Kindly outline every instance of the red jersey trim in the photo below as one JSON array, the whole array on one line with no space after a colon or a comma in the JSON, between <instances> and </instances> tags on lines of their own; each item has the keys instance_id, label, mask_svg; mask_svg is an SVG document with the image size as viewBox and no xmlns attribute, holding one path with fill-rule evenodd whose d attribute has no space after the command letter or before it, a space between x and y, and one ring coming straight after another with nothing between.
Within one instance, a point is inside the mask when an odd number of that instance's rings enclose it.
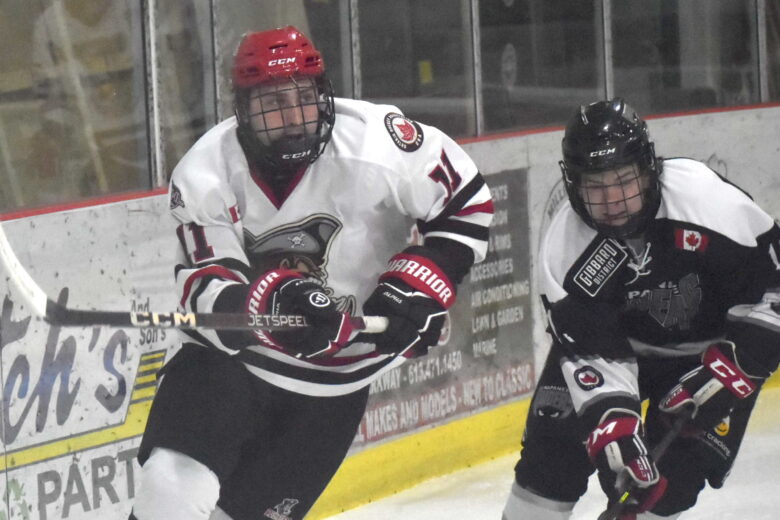
<instances>
[{"instance_id":1,"label":"red jersey trim","mask_svg":"<svg viewBox=\"0 0 780 520\"><path fill-rule=\"evenodd\" d=\"M181 300L180 301L181 306L184 307L186 302L189 298L192 287L195 282L200 279L207 276L216 276L228 280L244 283L240 277L225 267L217 265L213 265L198 270L189 276L185 282Z\"/></svg>"}]
</instances>

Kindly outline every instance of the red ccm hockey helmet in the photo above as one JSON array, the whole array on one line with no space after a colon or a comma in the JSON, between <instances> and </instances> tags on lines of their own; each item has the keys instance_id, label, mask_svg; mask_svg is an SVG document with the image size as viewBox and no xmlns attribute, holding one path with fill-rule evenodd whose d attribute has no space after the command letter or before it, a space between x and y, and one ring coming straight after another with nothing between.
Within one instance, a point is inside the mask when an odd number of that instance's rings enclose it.
<instances>
[{"instance_id":1,"label":"red ccm hockey helmet","mask_svg":"<svg viewBox=\"0 0 780 520\"><path fill-rule=\"evenodd\" d=\"M322 56L309 39L293 26L245 34L242 39L234 56L232 71L235 113L237 117L239 139L249 160L268 175L286 178L303 165L313 162L322 152L330 138L335 117L332 87L326 76Z\"/></svg>"}]
</instances>

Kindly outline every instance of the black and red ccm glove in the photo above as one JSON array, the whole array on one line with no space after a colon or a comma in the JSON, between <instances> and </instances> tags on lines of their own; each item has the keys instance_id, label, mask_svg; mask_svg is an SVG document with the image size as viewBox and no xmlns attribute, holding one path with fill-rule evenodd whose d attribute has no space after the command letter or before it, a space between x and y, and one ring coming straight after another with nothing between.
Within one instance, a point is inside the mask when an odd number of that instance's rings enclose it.
<instances>
[{"instance_id":1,"label":"black and red ccm glove","mask_svg":"<svg viewBox=\"0 0 780 520\"><path fill-rule=\"evenodd\" d=\"M352 332L349 315L338 311L334 303L325 293L321 285L305 277L297 271L278 269L267 272L253 282L249 289L244 307L247 312L252 314L299 315L304 317L309 326L285 331L254 331L255 336L265 345L299 357L308 359L332 355L339 351L348 341Z\"/></svg>"},{"instance_id":2,"label":"black and red ccm glove","mask_svg":"<svg viewBox=\"0 0 780 520\"><path fill-rule=\"evenodd\" d=\"M386 272L380 276L378 286L364 304L363 309L365 315L387 316L389 323L386 331L372 339L379 353L415 356L427 354L428 348L437 345L447 314L447 309L454 304L456 297L455 287L448 277L432 259L424 255L424 247L412 247L390 259Z\"/></svg>"},{"instance_id":3,"label":"black and red ccm glove","mask_svg":"<svg viewBox=\"0 0 780 520\"><path fill-rule=\"evenodd\" d=\"M694 428L686 428L685 432L690 434L713 428L729 415L739 400L746 398L755 392L762 378L749 376L740 366L736 357L735 344L730 341L720 341L709 346L702 355L702 364L681 377L679 383L659 402L659 408L663 413L676 414L687 408L693 408L691 424Z\"/></svg>"},{"instance_id":4,"label":"black and red ccm glove","mask_svg":"<svg viewBox=\"0 0 780 520\"><path fill-rule=\"evenodd\" d=\"M599 471L601 477L609 483L614 483L614 493L610 495L610 500L617 500L619 491L633 490L619 519L635 518L635 514L651 510L665 493L668 484L666 478L660 475L655 462L648 453L645 442L644 429L641 418L635 412L624 409L610 409L603 416L600 423L589 435L586 444L588 455Z\"/></svg>"}]
</instances>

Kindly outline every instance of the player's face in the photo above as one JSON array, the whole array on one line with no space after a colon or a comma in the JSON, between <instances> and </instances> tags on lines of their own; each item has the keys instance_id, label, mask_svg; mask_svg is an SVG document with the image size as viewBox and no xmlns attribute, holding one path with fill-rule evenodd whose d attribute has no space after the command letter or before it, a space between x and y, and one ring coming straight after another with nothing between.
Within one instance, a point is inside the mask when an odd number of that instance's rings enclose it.
<instances>
[{"instance_id":1,"label":"player's face","mask_svg":"<svg viewBox=\"0 0 780 520\"><path fill-rule=\"evenodd\" d=\"M250 94L249 111L251 124L263 144L269 145L283 137L295 139L316 134L318 125L319 111L318 107L319 97L318 90L313 79L309 78L292 79L270 84L264 84L254 88Z\"/></svg>"},{"instance_id":2,"label":"player's face","mask_svg":"<svg viewBox=\"0 0 780 520\"><path fill-rule=\"evenodd\" d=\"M620 226L627 223L629 218L640 212L643 206L643 194L649 183L648 175L642 175L636 163L601 172L583 175L580 187L580 194L591 217L599 224L610 226Z\"/></svg>"}]
</instances>

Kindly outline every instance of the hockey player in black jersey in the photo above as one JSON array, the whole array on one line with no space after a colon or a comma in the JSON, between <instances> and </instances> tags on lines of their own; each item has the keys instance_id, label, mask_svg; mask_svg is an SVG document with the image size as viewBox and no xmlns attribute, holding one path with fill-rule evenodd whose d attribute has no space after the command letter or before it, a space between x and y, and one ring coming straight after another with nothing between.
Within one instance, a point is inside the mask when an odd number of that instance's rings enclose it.
<instances>
[{"instance_id":1,"label":"hockey player in black jersey","mask_svg":"<svg viewBox=\"0 0 780 520\"><path fill-rule=\"evenodd\" d=\"M302 314L312 326L290 332L187 331L181 349L165 366L140 447L141 483L132 510L136 520L303 519L339 466L354 438L365 408L370 382L438 343L447 310L456 300L456 287L474 262L484 259L493 207L489 191L473 162L459 146L439 130L406 118L396 107L333 97L321 56L310 40L293 26L245 35L237 49L232 71L236 115L211 128L188 152L173 171L169 190L171 212L178 222L179 258L175 270L179 301L184 311ZM347 318L362 313L388 317L388 329L367 342L354 335ZM415 221L425 243L407 247L410 224Z\"/></svg>"},{"instance_id":2,"label":"hockey player in black jersey","mask_svg":"<svg viewBox=\"0 0 780 520\"><path fill-rule=\"evenodd\" d=\"M541 245L538 280L553 342L531 403L514 483L504 511L504 520L559 520L569 518L576 502L585 492L589 476L597 469L601 486L611 502L617 500L616 481L626 478L634 493L621 519L675 518L693 506L704 485L721 488L735 459L762 382L777 368L780 354L780 228L748 195L700 162L685 158L664 159L657 157L645 123L621 98L581 107L567 125L562 143L563 159L560 163L568 198L553 219ZM649 454L681 412L694 412L688 424L658 461ZM642 417L641 402L649 399L646 417Z\"/></svg>"}]
</instances>

